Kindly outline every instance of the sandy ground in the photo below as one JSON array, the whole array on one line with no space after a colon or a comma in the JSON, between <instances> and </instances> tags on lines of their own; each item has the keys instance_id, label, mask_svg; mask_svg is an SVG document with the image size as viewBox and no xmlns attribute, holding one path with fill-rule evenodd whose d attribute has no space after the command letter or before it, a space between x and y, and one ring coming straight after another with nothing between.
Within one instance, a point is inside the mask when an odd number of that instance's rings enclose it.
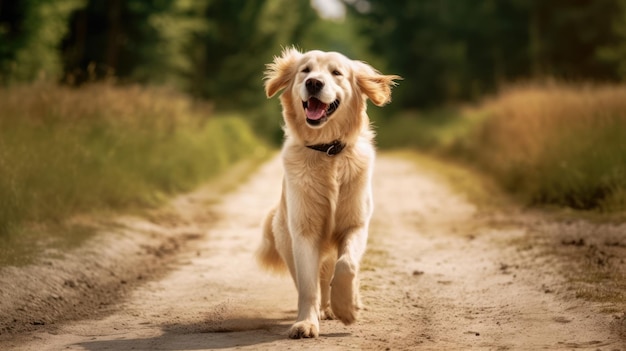
<instances>
[{"instance_id":1,"label":"sandy ground","mask_svg":"<svg viewBox=\"0 0 626 351\"><path fill-rule=\"evenodd\" d=\"M216 203L206 188L179 198L171 205L186 219L177 221L162 219L126 226L125 232L142 231L151 235L110 234L108 241L91 247L92 258L102 254L98 249L114 250L103 258L119 264L110 265L103 261L95 266L108 268L115 284L104 285L97 275L71 280L76 271L55 262L45 275L59 278L38 281L57 288L43 293L66 304L41 305L37 310L24 303L23 287L38 288L28 266L3 272L0 282L0 311L6 316L0 337L0 350L203 350L207 349L328 350L457 350L474 349L497 350L568 350L572 349L626 350L623 283L624 259L626 252L625 225L598 225L580 221L557 223L520 210L494 211L480 210L455 193L441 179L422 171L416 163L383 155L377 160L374 189L376 208L361 276L361 290L365 308L356 324L347 327L336 321L322 321L319 339L288 340L286 332L296 315L296 292L290 277L269 275L258 268L252 255L260 239L260 224L267 210L278 201L282 172L278 158L266 163L246 182ZM597 279L574 281L572 276L597 266ZM90 298L89 286L81 293L66 293L89 283L102 288ZM28 319L29 310L42 314L47 306L57 306L57 312ZM35 290L27 300L40 301ZM602 293L608 298L584 298ZM82 251L73 260L86 256Z\"/></svg>"}]
</instances>

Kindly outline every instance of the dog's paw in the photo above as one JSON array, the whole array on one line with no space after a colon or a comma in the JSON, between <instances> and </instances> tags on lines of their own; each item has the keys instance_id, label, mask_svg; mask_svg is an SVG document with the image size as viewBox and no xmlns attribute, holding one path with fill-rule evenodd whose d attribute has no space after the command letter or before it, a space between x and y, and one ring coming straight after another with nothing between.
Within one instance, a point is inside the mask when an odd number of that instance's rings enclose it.
<instances>
[{"instance_id":1,"label":"dog's paw","mask_svg":"<svg viewBox=\"0 0 626 351\"><path fill-rule=\"evenodd\" d=\"M320 320L335 320L336 318L334 315L330 306L328 306L326 307L321 309L320 318Z\"/></svg>"},{"instance_id":2,"label":"dog's paw","mask_svg":"<svg viewBox=\"0 0 626 351\"><path fill-rule=\"evenodd\" d=\"M358 294L358 287L356 275L356 271L353 265L350 265L348 261L340 259L336 264L335 271L331 286L331 305L334 316L346 325L354 323L358 316L358 312L360 308L360 300Z\"/></svg>"},{"instance_id":3,"label":"dog's paw","mask_svg":"<svg viewBox=\"0 0 626 351\"><path fill-rule=\"evenodd\" d=\"M314 338L319 336L319 325L306 320L298 322L294 323L289 330L289 337L293 339L308 338Z\"/></svg>"}]
</instances>

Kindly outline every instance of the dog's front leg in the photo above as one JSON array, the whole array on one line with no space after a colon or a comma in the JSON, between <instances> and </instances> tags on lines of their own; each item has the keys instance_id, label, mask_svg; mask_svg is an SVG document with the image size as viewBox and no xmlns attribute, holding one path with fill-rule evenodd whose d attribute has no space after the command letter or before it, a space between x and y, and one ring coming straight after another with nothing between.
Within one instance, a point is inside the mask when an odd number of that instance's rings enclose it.
<instances>
[{"instance_id":1,"label":"dog's front leg","mask_svg":"<svg viewBox=\"0 0 626 351\"><path fill-rule=\"evenodd\" d=\"M289 329L289 338L310 338L319 336L319 311L320 301L319 272L320 260L318 248L318 244L310 238L302 235L294 235L292 243L293 243L294 260L296 275L296 279L298 294L298 315L296 323Z\"/></svg>"},{"instance_id":2,"label":"dog's front leg","mask_svg":"<svg viewBox=\"0 0 626 351\"><path fill-rule=\"evenodd\" d=\"M359 291L359 281L358 276L361 258L366 248L367 236L367 225L356 228L352 231L346 234L346 237L339 251L339 257L335 266L334 276L331 285L331 305L334 315L345 324L351 324L356 320L361 306Z\"/></svg>"},{"instance_id":3,"label":"dog's front leg","mask_svg":"<svg viewBox=\"0 0 626 351\"><path fill-rule=\"evenodd\" d=\"M294 167L287 167L289 160L285 160L285 170L293 170L294 174L287 172L285 178L285 208L287 212L287 220L291 241L293 258L290 263L298 292L298 315L296 323L290 328L289 333L290 338L307 338L319 336L320 302L321 302L320 277L323 241L327 240L333 226L335 204L332 199L336 199L337 185L334 178L323 172L306 172L299 168L295 172ZM307 176L302 176L303 171Z\"/></svg>"}]
</instances>

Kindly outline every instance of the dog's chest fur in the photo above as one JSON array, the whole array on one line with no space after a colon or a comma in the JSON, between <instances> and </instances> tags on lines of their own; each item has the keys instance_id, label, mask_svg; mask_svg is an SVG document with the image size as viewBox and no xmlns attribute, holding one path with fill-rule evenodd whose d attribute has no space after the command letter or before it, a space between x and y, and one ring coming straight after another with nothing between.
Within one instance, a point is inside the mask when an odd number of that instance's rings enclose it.
<instances>
[{"instance_id":1,"label":"dog's chest fur","mask_svg":"<svg viewBox=\"0 0 626 351\"><path fill-rule=\"evenodd\" d=\"M364 139L349 145L339 154L335 156L329 156L322 152L309 149L297 144L286 143L283 153L283 161L285 165L285 188L283 194L288 196L297 194L298 201L302 201L315 206L305 206L315 210L304 213L293 212L295 208L282 207L291 216L306 216L308 221L319 224L322 236L331 235L331 241L340 240L344 231L362 224L368 219L372 212L370 181L375 152L368 140Z\"/></svg>"}]
</instances>

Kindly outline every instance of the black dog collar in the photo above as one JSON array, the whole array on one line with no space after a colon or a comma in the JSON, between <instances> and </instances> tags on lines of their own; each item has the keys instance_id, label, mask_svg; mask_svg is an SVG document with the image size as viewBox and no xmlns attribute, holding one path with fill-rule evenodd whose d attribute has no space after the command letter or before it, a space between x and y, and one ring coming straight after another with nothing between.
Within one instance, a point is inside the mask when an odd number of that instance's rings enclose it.
<instances>
[{"instance_id":1,"label":"black dog collar","mask_svg":"<svg viewBox=\"0 0 626 351\"><path fill-rule=\"evenodd\" d=\"M306 147L315 150L320 151L325 153L329 156L333 156L338 154L345 148L346 144L343 143L339 140L334 140L333 142L326 144L307 145Z\"/></svg>"}]
</instances>

